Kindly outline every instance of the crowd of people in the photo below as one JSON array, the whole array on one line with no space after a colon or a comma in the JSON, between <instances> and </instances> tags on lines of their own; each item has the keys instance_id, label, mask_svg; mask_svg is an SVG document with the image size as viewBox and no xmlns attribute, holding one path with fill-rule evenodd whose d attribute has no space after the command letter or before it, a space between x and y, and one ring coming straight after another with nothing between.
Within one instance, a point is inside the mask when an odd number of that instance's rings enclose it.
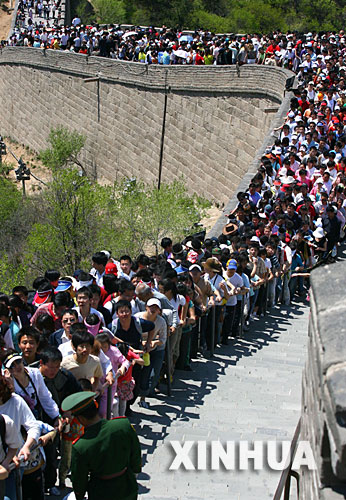
<instances>
[{"instance_id":1,"label":"crowd of people","mask_svg":"<svg viewBox=\"0 0 346 500\"><path fill-rule=\"evenodd\" d=\"M344 163L341 146L338 158L334 150L319 150L318 143L329 142L321 137L314 146L307 136L298 148L297 132L302 134L306 127L298 119L302 104L292 99L291 109L275 143L265 156L247 191L237 193L238 202L218 238L208 238L201 232L176 243L169 238L162 238L160 256L139 255L134 261L126 254L115 260L108 251L99 251L92 256L90 271L75 270L72 275L62 276L58 270L49 270L34 280L31 289L19 284L14 286L11 295L0 293L0 332L2 373L0 377L0 408L6 431L1 445L0 488L6 499L16 500L18 492L18 469L8 474L10 461L26 463L20 469L23 499L44 499L44 491L56 496L64 489L71 465L72 443L86 432L80 418L63 411L65 399L89 390L85 396L96 395L98 417L105 418L109 407L113 416L131 416L132 408L149 407L151 398L166 390L164 386L182 373L177 370L192 371L194 361L201 356L208 358L218 348L246 334L252 323L276 306L307 298L309 269L336 256L338 244L344 237L346 187L342 184ZM87 473L82 474L72 467L72 480L75 489L82 483L88 488ZM53 442L44 439L54 429L60 430ZM292 113L297 117L297 124L287 134L287 124L293 124ZM43 447L32 448L39 440Z\"/></svg>"},{"instance_id":2,"label":"crowd of people","mask_svg":"<svg viewBox=\"0 0 346 500\"><path fill-rule=\"evenodd\" d=\"M214 350L246 334L255 322L278 306L287 307L296 300L309 301L309 271L315 267L336 259L339 245L345 237L346 209L346 134L345 33L273 34L269 36L216 36L207 31L197 31L191 36L168 28L123 30L119 27L82 26L77 17L70 27L57 27L58 16L43 2L21 0L19 4L17 28L8 44L50 48L154 64L272 64L286 67L296 72L298 83L284 122L273 133L273 143L261 159L257 172L246 190L237 194L237 202L219 236L208 238L203 231L178 242L163 237L160 256L139 255L135 260L125 254L116 259L107 251L98 251L91 257L92 267L88 270L71 270L71 275L62 276L58 270L50 270L34 280L31 288L15 282L11 294L0 294L0 331L2 374L0 378L0 451L2 455L0 470L0 496L16 500L20 475L24 500L43 500L45 490L57 495L64 488L71 465L72 442L85 433L80 419L62 410L65 398L86 391L97 393L98 416L105 418L109 407L113 416L131 416L133 409L150 408L150 401L183 371L194 370L194 361L202 356L208 358ZM45 22L23 24L31 9L45 17ZM53 442L44 439L53 428L60 430ZM24 461L25 466L10 472L9 464ZM82 478L72 469L74 487ZM40 440L44 448L31 449Z\"/></svg>"},{"instance_id":3,"label":"crowd of people","mask_svg":"<svg viewBox=\"0 0 346 500\"><path fill-rule=\"evenodd\" d=\"M208 30L184 31L176 28L134 27L124 27L115 24L103 25L95 24L83 25L80 18L75 17L70 26L63 24L61 9L61 0L19 0L15 28L6 44L67 51L141 63L169 65L175 64L204 65L260 64L281 66L298 72L313 68L320 73L325 69L326 61L331 59L331 66L344 67L344 58L346 47L344 31L338 33L328 32L300 34L296 32L274 32L268 35L254 34L239 35L235 34L215 34Z\"/></svg>"}]
</instances>

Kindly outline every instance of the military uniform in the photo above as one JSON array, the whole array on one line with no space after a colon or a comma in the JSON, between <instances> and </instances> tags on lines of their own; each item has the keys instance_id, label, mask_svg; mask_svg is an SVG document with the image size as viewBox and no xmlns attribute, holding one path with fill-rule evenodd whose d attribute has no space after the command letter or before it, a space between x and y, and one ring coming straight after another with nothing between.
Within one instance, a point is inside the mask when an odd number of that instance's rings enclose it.
<instances>
[{"instance_id":1,"label":"military uniform","mask_svg":"<svg viewBox=\"0 0 346 500\"><path fill-rule=\"evenodd\" d=\"M86 427L84 435L73 444L71 470L73 487L77 500L82 499L87 490L89 500L136 500L138 493L138 488L135 476L141 469L141 453L139 441L136 433L127 418L121 417L109 421L102 419L95 423ZM95 393L83 392L69 396L64 401L62 407L63 411L70 411L77 416L83 413L79 410L87 408L88 398L94 404Z\"/></svg>"}]
</instances>

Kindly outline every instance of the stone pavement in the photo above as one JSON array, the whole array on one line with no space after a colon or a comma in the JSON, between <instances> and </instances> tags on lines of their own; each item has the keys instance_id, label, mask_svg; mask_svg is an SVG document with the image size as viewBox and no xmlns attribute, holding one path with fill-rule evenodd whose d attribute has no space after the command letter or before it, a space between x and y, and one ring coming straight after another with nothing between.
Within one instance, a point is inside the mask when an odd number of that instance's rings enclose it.
<instances>
[{"instance_id":1,"label":"stone pavement","mask_svg":"<svg viewBox=\"0 0 346 500\"><path fill-rule=\"evenodd\" d=\"M238 499L245 500L272 498L279 480L280 472L264 471L168 471L169 467L175 455L170 444L170 440L217 440L224 441L257 440L291 440L301 412L301 378L306 349L309 308L300 301L291 306L273 309L270 315L254 322L243 340L231 341L230 345L217 349L213 360L199 359L193 363L194 372L177 372L172 397L163 396L150 400L150 409L146 410L134 405L135 412L131 420L135 425L142 445L144 470L138 477L141 499L156 500Z\"/></svg>"},{"instance_id":2,"label":"stone pavement","mask_svg":"<svg viewBox=\"0 0 346 500\"><path fill-rule=\"evenodd\" d=\"M203 499L260 500L272 498L279 480L280 472L264 471L168 471L175 454L168 442L175 440L239 441L270 440L291 441L301 412L301 376L305 359L309 310L306 303L296 302L289 308L285 306L273 309L270 315L251 324L251 331L246 333L245 339L230 342L230 346L224 346L216 350L213 360L199 359L193 362L193 372L176 371L171 399L164 395L147 400L150 404L150 409L139 408L136 403L131 421L137 430L142 447L143 471L138 477L140 500L199 500ZM62 500L62 496L46 496L47 499Z\"/></svg>"},{"instance_id":3,"label":"stone pavement","mask_svg":"<svg viewBox=\"0 0 346 500\"><path fill-rule=\"evenodd\" d=\"M35 9L36 8L32 7L32 12L31 19L34 26L41 24L44 24L47 28L54 26L56 23L64 25L64 20L63 18L65 10L65 1L60 2L59 7L55 8L54 4L55 4L54 0L45 0L41 3L45 6L47 5L49 10L46 15L42 8L41 15L35 13ZM28 26L28 22L30 17L29 13L29 9L26 5L25 11L25 15L24 26ZM59 11L60 13L60 19L59 16Z\"/></svg>"}]
</instances>

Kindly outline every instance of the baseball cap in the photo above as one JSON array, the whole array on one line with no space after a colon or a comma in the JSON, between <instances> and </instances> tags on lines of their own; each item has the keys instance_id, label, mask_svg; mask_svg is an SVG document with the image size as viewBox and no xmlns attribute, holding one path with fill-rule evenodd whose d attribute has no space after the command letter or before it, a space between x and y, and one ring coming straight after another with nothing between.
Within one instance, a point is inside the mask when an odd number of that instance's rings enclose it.
<instances>
[{"instance_id":1,"label":"baseball cap","mask_svg":"<svg viewBox=\"0 0 346 500\"><path fill-rule=\"evenodd\" d=\"M117 271L118 272L116 264L112 262L110 262L106 264L105 269L105 273L106 275L111 274L117 275Z\"/></svg>"},{"instance_id":2,"label":"baseball cap","mask_svg":"<svg viewBox=\"0 0 346 500\"><path fill-rule=\"evenodd\" d=\"M230 259L229 263L228 261L227 269L232 269L236 270L238 266L237 261L234 259Z\"/></svg>"},{"instance_id":3,"label":"baseball cap","mask_svg":"<svg viewBox=\"0 0 346 500\"><path fill-rule=\"evenodd\" d=\"M189 271L196 270L200 271L201 273L202 271L201 267L197 264L193 264L189 267Z\"/></svg>"},{"instance_id":4,"label":"baseball cap","mask_svg":"<svg viewBox=\"0 0 346 500\"><path fill-rule=\"evenodd\" d=\"M159 307L161 311L162 307L160 300L157 298L151 298L147 301L146 305L150 307L151 306L155 305Z\"/></svg>"}]
</instances>

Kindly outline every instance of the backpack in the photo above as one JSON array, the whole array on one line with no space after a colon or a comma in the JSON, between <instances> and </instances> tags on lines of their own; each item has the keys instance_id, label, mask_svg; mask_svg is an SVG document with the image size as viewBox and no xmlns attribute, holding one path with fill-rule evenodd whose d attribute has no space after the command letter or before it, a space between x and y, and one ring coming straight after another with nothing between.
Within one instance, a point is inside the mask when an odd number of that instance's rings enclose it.
<instances>
[{"instance_id":1,"label":"backpack","mask_svg":"<svg viewBox=\"0 0 346 500\"><path fill-rule=\"evenodd\" d=\"M115 299L118 297L113 297L110 302L111 302L112 306L112 308L110 312L111 314L112 319L113 321L113 317L116 311L115 310L117 303L117 301ZM138 302L137 304L138 298L133 299L138 308Z\"/></svg>"},{"instance_id":2,"label":"backpack","mask_svg":"<svg viewBox=\"0 0 346 500\"><path fill-rule=\"evenodd\" d=\"M115 298L112 298L110 302L111 302L112 306L112 308L110 312L112 318L113 320L113 316L115 312L115 307L116 305Z\"/></svg>"},{"instance_id":3,"label":"backpack","mask_svg":"<svg viewBox=\"0 0 346 500\"><path fill-rule=\"evenodd\" d=\"M4 338L5 335L9 327L8 325L4 323L0 320L0 335Z\"/></svg>"},{"instance_id":4,"label":"backpack","mask_svg":"<svg viewBox=\"0 0 346 500\"><path fill-rule=\"evenodd\" d=\"M142 336L143 331L142 329L142 325L140 319L135 316L132 316L132 317L134 321L137 332ZM112 328L112 332L116 337L116 333L119 327L119 318L116 318L115 324L113 324Z\"/></svg>"},{"instance_id":5,"label":"backpack","mask_svg":"<svg viewBox=\"0 0 346 500\"><path fill-rule=\"evenodd\" d=\"M6 428L6 423L4 418L2 414L0 414L0 436L3 449L6 455L7 449L8 448L5 440Z\"/></svg>"},{"instance_id":6,"label":"backpack","mask_svg":"<svg viewBox=\"0 0 346 500\"><path fill-rule=\"evenodd\" d=\"M0 320L0 346L1 348L2 346L1 344L4 343L3 345L5 346L5 336L8 330L9 330L9 326L5 323Z\"/></svg>"}]
</instances>

